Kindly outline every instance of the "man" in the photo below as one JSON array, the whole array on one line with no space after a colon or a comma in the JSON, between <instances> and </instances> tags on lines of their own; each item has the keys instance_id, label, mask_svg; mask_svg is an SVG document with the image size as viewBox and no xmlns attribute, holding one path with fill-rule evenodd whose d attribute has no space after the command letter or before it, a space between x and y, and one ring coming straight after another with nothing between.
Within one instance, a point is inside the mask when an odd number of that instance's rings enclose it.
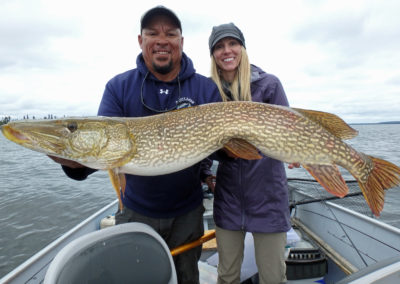
<instances>
[{"instance_id":1,"label":"man","mask_svg":"<svg viewBox=\"0 0 400 284\"><path fill-rule=\"evenodd\" d=\"M220 96L216 85L209 79L196 73L191 60L186 55L183 51L183 40L181 22L174 12L162 6L157 6L144 14L141 20L141 33L137 38L142 51L137 58L137 68L118 75L113 78L107 83L99 109L98 114L104 116L137 117L151 115L188 106L220 101ZM127 184L125 193L122 199L124 209L116 214L116 224L135 221L149 224L165 239L169 247L173 248L195 240L203 235L203 226L202 217L204 209L202 203L201 177L205 178L209 172L199 163L187 169L171 174L151 177L145 176L126 175ZM201 246L179 255L174 258L179 283L199 283L199 274L197 265L201 252ZM93 170L82 166L74 162L53 158L63 165L63 169L69 177L79 180L85 179Z\"/></svg>"}]
</instances>

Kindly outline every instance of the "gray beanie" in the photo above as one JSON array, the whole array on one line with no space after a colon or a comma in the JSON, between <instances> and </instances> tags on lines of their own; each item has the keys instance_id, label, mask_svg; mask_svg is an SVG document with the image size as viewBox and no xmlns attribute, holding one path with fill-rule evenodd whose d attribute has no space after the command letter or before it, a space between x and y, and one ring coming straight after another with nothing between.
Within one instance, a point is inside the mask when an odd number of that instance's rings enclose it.
<instances>
[{"instance_id":1,"label":"gray beanie","mask_svg":"<svg viewBox=\"0 0 400 284\"><path fill-rule=\"evenodd\" d=\"M212 54L215 44L220 40L227 37L231 37L236 39L241 43L243 47L247 47L245 45L245 40L243 34L238 27L236 27L233 23L229 23L227 24L223 24L218 26L214 26L212 30L212 32L209 38L209 44L210 54Z\"/></svg>"}]
</instances>

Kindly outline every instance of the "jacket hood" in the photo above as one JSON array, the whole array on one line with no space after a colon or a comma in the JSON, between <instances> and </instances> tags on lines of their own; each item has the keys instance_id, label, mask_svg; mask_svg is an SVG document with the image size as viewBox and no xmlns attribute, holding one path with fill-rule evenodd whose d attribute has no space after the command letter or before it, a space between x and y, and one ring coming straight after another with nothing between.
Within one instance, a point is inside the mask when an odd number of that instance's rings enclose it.
<instances>
[{"instance_id":1,"label":"jacket hood","mask_svg":"<svg viewBox=\"0 0 400 284\"><path fill-rule=\"evenodd\" d=\"M194 75L196 71L193 64L192 60L183 52L182 51L181 68L179 74L179 79L182 81ZM146 75L149 70L145 64L142 53L140 53L137 57L136 61L138 70L141 74ZM154 80L158 80L154 75L150 74L149 73L149 78L151 78Z\"/></svg>"},{"instance_id":2,"label":"jacket hood","mask_svg":"<svg viewBox=\"0 0 400 284\"><path fill-rule=\"evenodd\" d=\"M256 82L263 79L264 78L268 76L267 73L260 68L252 64L251 65L251 83Z\"/></svg>"}]
</instances>

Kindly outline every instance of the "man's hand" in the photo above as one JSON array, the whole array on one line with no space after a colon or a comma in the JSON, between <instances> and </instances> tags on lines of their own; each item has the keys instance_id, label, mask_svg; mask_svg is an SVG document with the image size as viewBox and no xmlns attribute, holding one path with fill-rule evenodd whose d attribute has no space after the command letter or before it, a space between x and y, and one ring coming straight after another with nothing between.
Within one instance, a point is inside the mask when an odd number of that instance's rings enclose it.
<instances>
[{"instance_id":1,"label":"man's hand","mask_svg":"<svg viewBox=\"0 0 400 284\"><path fill-rule=\"evenodd\" d=\"M47 156L57 163L62 164L60 165L66 166L70 168L82 168L86 167L84 166L79 163L74 161L61 158L49 155Z\"/></svg>"},{"instance_id":2,"label":"man's hand","mask_svg":"<svg viewBox=\"0 0 400 284\"><path fill-rule=\"evenodd\" d=\"M210 175L206 177L205 182L212 192L214 193L215 187L215 182L216 176L212 175Z\"/></svg>"}]
</instances>

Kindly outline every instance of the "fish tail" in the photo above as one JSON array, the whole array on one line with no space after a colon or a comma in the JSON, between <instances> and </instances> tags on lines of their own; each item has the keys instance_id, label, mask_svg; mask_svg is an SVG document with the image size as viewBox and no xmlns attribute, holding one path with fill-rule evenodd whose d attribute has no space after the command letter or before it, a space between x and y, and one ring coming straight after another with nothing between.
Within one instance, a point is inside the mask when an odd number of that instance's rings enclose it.
<instances>
[{"instance_id":1,"label":"fish tail","mask_svg":"<svg viewBox=\"0 0 400 284\"><path fill-rule=\"evenodd\" d=\"M381 159L370 156L367 157L372 160L373 164L373 168L370 174L369 174L367 182L363 183L358 179L359 188L360 187L368 205L372 211L375 216L379 216L382 209L383 211L385 190L400 185L400 168L392 163Z\"/></svg>"}]
</instances>

